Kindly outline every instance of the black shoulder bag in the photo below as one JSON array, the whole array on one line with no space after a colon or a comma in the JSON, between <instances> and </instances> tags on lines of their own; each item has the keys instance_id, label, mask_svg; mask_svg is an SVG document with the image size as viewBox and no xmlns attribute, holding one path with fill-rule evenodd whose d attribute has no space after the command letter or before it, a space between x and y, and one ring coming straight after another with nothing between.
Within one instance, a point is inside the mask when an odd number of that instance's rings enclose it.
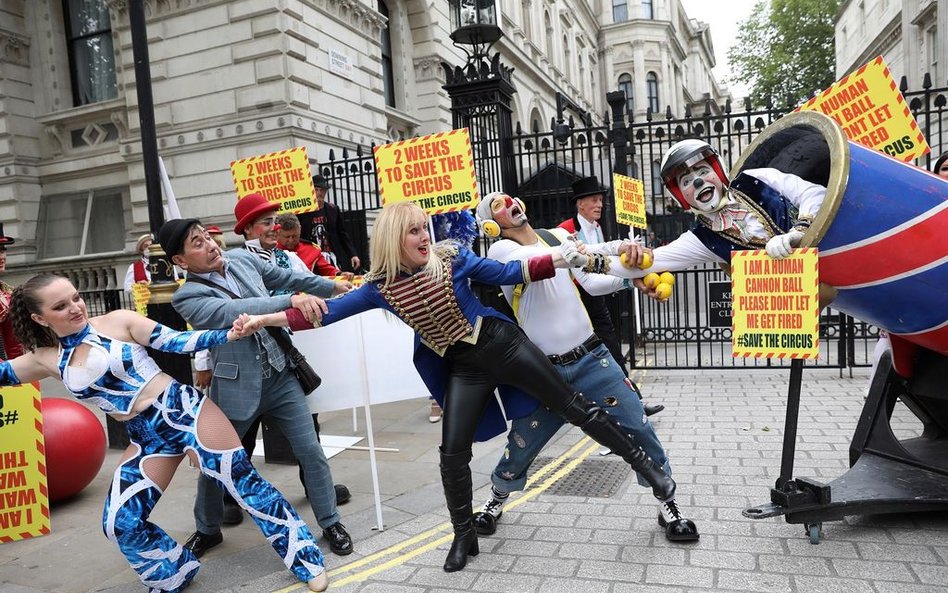
<instances>
[{"instance_id":1,"label":"black shoulder bag","mask_svg":"<svg viewBox=\"0 0 948 593\"><path fill-rule=\"evenodd\" d=\"M294 366L293 370L302 388L304 394L308 395L317 389L321 383L321 378L308 362L305 357L294 345L288 335L279 328L271 327L264 328L277 343ZM198 283L218 290L238 301L240 297L224 287L190 274L185 281Z\"/></svg>"}]
</instances>

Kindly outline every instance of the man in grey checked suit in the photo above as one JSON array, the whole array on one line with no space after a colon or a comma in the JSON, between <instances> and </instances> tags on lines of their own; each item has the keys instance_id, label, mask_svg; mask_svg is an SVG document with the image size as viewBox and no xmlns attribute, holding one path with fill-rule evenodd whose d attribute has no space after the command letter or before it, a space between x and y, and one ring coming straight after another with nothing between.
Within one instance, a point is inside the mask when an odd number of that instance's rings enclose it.
<instances>
[{"instance_id":1,"label":"man in grey checked suit","mask_svg":"<svg viewBox=\"0 0 948 593\"><path fill-rule=\"evenodd\" d=\"M213 377L208 395L227 415L239 435L243 435L256 416L265 414L278 424L303 468L313 512L334 553L344 555L353 552L351 538L342 525L336 507L334 486L327 459L318 441L304 394L281 348L266 331L261 331L246 339L211 349ZM192 276L203 279L243 298L234 299L221 290L196 282L186 282L175 293L171 304L196 330L228 326L241 313L258 314L278 312L294 306L310 318L319 318L326 306L319 297L327 297L346 289L331 280L310 274L297 273L267 264L254 255L242 249L229 250L224 256L197 219L170 220L159 230L159 242L172 261ZM223 512L222 492L209 480L200 477L194 511L197 529L185 545L199 556L222 541L220 529ZM270 291L277 288L303 293L270 296Z\"/></svg>"}]
</instances>

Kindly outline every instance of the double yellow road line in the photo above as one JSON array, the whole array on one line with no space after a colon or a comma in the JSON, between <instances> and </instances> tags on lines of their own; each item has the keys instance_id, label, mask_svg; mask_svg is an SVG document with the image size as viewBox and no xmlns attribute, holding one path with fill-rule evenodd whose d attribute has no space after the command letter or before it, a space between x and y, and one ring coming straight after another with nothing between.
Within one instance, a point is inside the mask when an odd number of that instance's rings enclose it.
<instances>
[{"instance_id":1,"label":"double yellow road line","mask_svg":"<svg viewBox=\"0 0 948 593\"><path fill-rule=\"evenodd\" d=\"M331 587L337 587L364 580L376 574L398 567L415 557L452 541L453 531L450 522L444 522L419 534L379 551L329 571ZM583 461L599 450L599 445L588 437L584 437L561 456L551 461L538 470L527 482L526 488L516 499L513 494L510 501L505 505L505 511L512 509L543 493L563 477L567 475ZM272 592L276 593L287 593L306 589L305 584L300 583Z\"/></svg>"}]
</instances>

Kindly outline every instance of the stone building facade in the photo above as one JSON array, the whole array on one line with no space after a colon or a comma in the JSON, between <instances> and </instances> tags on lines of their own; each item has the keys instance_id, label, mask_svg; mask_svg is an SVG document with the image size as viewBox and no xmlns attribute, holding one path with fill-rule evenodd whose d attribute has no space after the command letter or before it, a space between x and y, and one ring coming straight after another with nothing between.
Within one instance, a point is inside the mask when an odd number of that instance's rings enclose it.
<instances>
[{"instance_id":1,"label":"stone building facade","mask_svg":"<svg viewBox=\"0 0 948 593\"><path fill-rule=\"evenodd\" d=\"M944 87L948 78L948 43L939 40L939 34L948 31L948 0L843 0L837 16L835 30L836 62L837 76L841 77L879 55L883 56L896 79L906 75L910 89L922 89L925 73L930 74L934 87Z\"/></svg>"},{"instance_id":2,"label":"stone building facade","mask_svg":"<svg viewBox=\"0 0 948 593\"><path fill-rule=\"evenodd\" d=\"M230 229L235 194L228 163L245 157L304 145L313 164L327 160L329 152L449 129L452 117L441 63L463 64L464 52L451 44L448 0L145 0L158 146L182 213ZM114 288L133 256L135 237L149 231L128 5L132 0L2 0L0 10L0 218L7 233L19 239L8 254L14 278L40 270L79 270L82 288ZM714 59L707 25L688 18L677 0L498 0L499 25L506 35L493 47L514 70L514 122L545 131L556 114L555 93L559 91L601 120L607 91L625 89L635 118L642 119L648 106L663 112L667 104L675 114L708 98L721 105L727 93L711 76Z\"/></svg>"}]
</instances>

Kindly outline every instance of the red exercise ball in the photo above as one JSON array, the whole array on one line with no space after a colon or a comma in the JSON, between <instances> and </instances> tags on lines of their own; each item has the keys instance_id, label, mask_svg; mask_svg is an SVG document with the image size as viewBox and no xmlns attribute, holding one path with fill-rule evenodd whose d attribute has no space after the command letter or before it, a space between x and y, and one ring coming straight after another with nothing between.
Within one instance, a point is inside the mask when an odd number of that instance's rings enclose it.
<instances>
[{"instance_id":1,"label":"red exercise ball","mask_svg":"<svg viewBox=\"0 0 948 593\"><path fill-rule=\"evenodd\" d=\"M60 501L76 495L94 479L104 462L106 450L106 438L101 422L94 413L83 405L73 400L60 398L43 398L41 404L46 455L47 481L50 501Z\"/></svg>"}]
</instances>

